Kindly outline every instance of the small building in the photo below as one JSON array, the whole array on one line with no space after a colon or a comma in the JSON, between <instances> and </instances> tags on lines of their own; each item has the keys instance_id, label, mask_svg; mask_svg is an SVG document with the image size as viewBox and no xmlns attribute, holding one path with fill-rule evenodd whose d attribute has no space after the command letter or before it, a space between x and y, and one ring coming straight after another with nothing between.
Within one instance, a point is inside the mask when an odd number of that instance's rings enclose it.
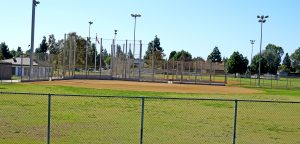
<instances>
[{"instance_id":1,"label":"small building","mask_svg":"<svg viewBox=\"0 0 300 144\"><path fill-rule=\"evenodd\" d=\"M30 64L30 58L28 57L23 57L25 58L19 57L15 58L8 59L4 60L1 60L0 62L9 63L11 63L12 71L11 70L12 75L19 76L29 76ZM52 71L52 66L49 64L45 62L39 62L35 60L34 59L32 64L33 66L32 76L37 78L38 79L42 78L47 79L50 75Z\"/></svg>"},{"instance_id":2,"label":"small building","mask_svg":"<svg viewBox=\"0 0 300 144\"><path fill-rule=\"evenodd\" d=\"M12 76L12 63L5 62L1 62L0 60L0 80L10 80Z\"/></svg>"}]
</instances>

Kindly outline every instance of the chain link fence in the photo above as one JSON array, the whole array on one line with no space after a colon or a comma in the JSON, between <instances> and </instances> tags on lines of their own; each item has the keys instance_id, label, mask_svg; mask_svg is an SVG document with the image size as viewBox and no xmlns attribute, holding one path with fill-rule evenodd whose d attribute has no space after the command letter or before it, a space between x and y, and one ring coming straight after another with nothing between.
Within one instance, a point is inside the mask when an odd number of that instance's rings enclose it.
<instances>
[{"instance_id":1,"label":"chain link fence","mask_svg":"<svg viewBox=\"0 0 300 144\"><path fill-rule=\"evenodd\" d=\"M43 143L47 142L47 97L43 95L27 94L13 94L7 93L5 94L1 93L0 96L0 143L6 144L13 143Z\"/></svg>"},{"instance_id":2,"label":"chain link fence","mask_svg":"<svg viewBox=\"0 0 300 144\"><path fill-rule=\"evenodd\" d=\"M300 102L276 101L241 100L217 99L177 98L143 97L107 96L81 95L43 94L25 93L16 93L0 92L0 143L107 143L223 143L300 143Z\"/></svg>"},{"instance_id":3,"label":"chain link fence","mask_svg":"<svg viewBox=\"0 0 300 144\"><path fill-rule=\"evenodd\" d=\"M293 143L295 144L300 142L299 138L300 134L300 120L299 122L300 114L300 109L299 104L266 102L250 102L247 101L238 103L237 132L237 143Z\"/></svg>"},{"instance_id":4,"label":"chain link fence","mask_svg":"<svg viewBox=\"0 0 300 144\"><path fill-rule=\"evenodd\" d=\"M240 75L236 76L230 75L228 77L228 82L229 84L238 86L243 87L257 87L275 89L299 89L300 87L300 77L298 76L291 76L293 75L287 76L269 75L262 75L260 80L256 77L250 77L246 75Z\"/></svg>"},{"instance_id":5,"label":"chain link fence","mask_svg":"<svg viewBox=\"0 0 300 144\"><path fill-rule=\"evenodd\" d=\"M185 83L224 84L226 83L225 79L224 64L220 63L213 63L206 61L197 60L191 61L182 61L166 60L162 57L153 59L151 55L148 59L144 59L144 55L147 50L151 49L151 45L143 43L141 40L120 40L99 38L96 43L92 43L89 38L77 37L74 33L70 33L62 40L58 41L57 46L48 53L34 53L33 55L32 68L30 65L30 55L25 55L4 61L12 63L12 76L9 78L24 81L50 80L55 79L115 79L141 81L166 82Z\"/></svg>"}]
</instances>

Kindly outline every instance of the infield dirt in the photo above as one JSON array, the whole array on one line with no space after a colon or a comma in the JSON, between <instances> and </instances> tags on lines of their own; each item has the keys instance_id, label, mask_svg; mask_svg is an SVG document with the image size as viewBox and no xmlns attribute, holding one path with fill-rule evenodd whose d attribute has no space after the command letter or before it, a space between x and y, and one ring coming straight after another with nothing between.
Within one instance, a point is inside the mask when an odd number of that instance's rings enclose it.
<instances>
[{"instance_id":1,"label":"infield dirt","mask_svg":"<svg viewBox=\"0 0 300 144\"><path fill-rule=\"evenodd\" d=\"M48 85L52 85L67 86L78 87L87 88L121 90L140 91L163 92L188 93L192 93L211 94L248 94L263 93L263 91L252 89L238 87L226 86L222 86L202 85L180 84L155 83L145 82L120 81L114 80L62 80L58 81L52 81L34 82L30 82L34 84Z\"/></svg>"}]
</instances>

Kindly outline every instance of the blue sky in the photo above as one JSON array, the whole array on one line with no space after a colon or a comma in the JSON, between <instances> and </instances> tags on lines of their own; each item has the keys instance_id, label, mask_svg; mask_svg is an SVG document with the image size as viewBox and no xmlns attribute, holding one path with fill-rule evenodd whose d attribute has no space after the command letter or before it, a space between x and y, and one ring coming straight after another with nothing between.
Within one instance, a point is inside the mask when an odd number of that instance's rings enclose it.
<instances>
[{"instance_id":1,"label":"blue sky","mask_svg":"<svg viewBox=\"0 0 300 144\"><path fill-rule=\"evenodd\" d=\"M251 54L251 48L250 39L256 40L254 47L253 54L259 53L260 25L257 21L256 15L269 15L270 17L264 25L263 32L263 47L270 43L282 46L286 52L290 53L294 52L296 48L300 47L300 14L300 0L191 0L84 0L41 0L36 10L35 47L38 47L44 35L54 34L57 39L63 39L64 33L77 32L80 36L88 37L88 21L93 21L94 23L91 28L91 37L95 37L96 32L102 38L110 39L114 37L113 29L119 29L117 39L133 39L133 29L134 19L129 15L132 13L138 13L143 16L137 20L137 26L136 39L139 39L146 43L150 42L156 34L161 40L161 45L164 49L167 56L173 50L179 51L183 49L190 52L194 57L200 56L206 59L214 47L218 46L223 56L229 57L235 50L250 58ZM11 50L21 46L23 50L27 50L30 43L31 19L31 0L24 0L12 1L6 0L1 2L0 15L1 13L0 42L6 42Z\"/></svg>"}]
</instances>

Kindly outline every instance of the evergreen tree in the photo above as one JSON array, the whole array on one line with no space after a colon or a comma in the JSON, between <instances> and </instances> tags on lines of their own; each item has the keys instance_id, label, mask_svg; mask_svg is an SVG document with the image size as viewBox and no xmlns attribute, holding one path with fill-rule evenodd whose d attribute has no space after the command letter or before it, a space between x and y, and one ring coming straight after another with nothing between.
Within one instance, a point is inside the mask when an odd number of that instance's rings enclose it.
<instances>
[{"instance_id":1,"label":"evergreen tree","mask_svg":"<svg viewBox=\"0 0 300 144\"><path fill-rule=\"evenodd\" d=\"M134 57L132 52L130 48L128 54L129 59L133 59Z\"/></svg>"},{"instance_id":2,"label":"evergreen tree","mask_svg":"<svg viewBox=\"0 0 300 144\"><path fill-rule=\"evenodd\" d=\"M169 56L169 60L172 60L176 54L176 51L172 51Z\"/></svg>"},{"instance_id":3,"label":"evergreen tree","mask_svg":"<svg viewBox=\"0 0 300 144\"><path fill-rule=\"evenodd\" d=\"M0 50L0 60L3 60L4 58L3 54L2 54Z\"/></svg>"},{"instance_id":4,"label":"evergreen tree","mask_svg":"<svg viewBox=\"0 0 300 144\"><path fill-rule=\"evenodd\" d=\"M22 47L19 47L17 48L16 57L20 57L23 53L22 49L20 48Z\"/></svg>"},{"instance_id":5,"label":"evergreen tree","mask_svg":"<svg viewBox=\"0 0 300 144\"><path fill-rule=\"evenodd\" d=\"M0 53L2 54L1 58L2 56L2 59L8 59L13 57L9 50L9 49L5 42L2 42L0 45Z\"/></svg>"},{"instance_id":6,"label":"evergreen tree","mask_svg":"<svg viewBox=\"0 0 300 144\"><path fill-rule=\"evenodd\" d=\"M207 58L207 60L211 60L213 62L221 62L222 58L221 57L221 53L218 48L216 45L212 52Z\"/></svg>"},{"instance_id":7,"label":"evergreen tree","mask_svg":"<svg viewBox=\"0 0 300 144\"><path fill-rule=\"evenodd\" d=\"M116 54L118 58L124 59L125 57L125 55L123 51L122 50L121 46L119 45L117 45L117 50Z\"/></svg>"},{"instance_id":8,"label":"evergreen tree","mask_svg":"<svg viewBox=\"0 0 300 144\"><path fill-rule=\"evenodd\" d=\"M37 48L35 52L38 53L46 53L48 49L48 43L46 41L46 37L44 36L39 48Z\"/></svg>"},{"instance_id":9,"label":"evergreen tree","mask_svg":"<svg viewBox=\"0 0 300 144\"><path fill-rule=\"evenodd\" d=\"M283 69L284 71L289 72L291 71L291 61L290 57L288 53L286 53L285 58L284 56L283 63L282 64L284 68Z\"/></svg>"},{"instance_id":10,"label":"evergreen tree","mask_svg":"<svg viewBox=\"0 0 300 144\"><path fill-rule=\"evenodd\" d=\"M152 59L152 51L154 48L154 59L157 60L162 60L165 55L163 52L164 51L162 47L160 45L160 39L156 36L158 35L156 35L153 41L149 42L147 51L145 53L144 59L148 60Z\"/></svg>"},{"instance_id":11,"label":"evergreen tree","mask_svg":"<svg viewBox=\"0 0 300 144\"><path fill-rule=\"evenodd\" d=\"M49 34L48 41L48 47L50 54L55 54L56 56L59 52L58 42L57 44L56 41L56 40L53 34L51 34L50 36Z\"/></svg>"}]
</instances>

